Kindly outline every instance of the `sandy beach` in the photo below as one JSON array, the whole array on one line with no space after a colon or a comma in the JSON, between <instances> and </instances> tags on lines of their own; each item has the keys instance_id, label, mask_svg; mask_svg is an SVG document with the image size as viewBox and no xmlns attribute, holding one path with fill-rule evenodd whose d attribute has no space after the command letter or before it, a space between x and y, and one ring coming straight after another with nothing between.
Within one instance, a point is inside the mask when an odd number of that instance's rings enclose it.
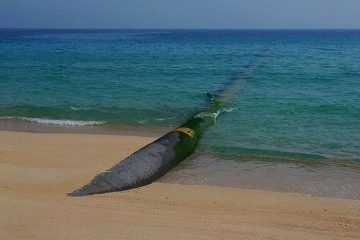
<instances>
[{"instance_id":1,"label":"sandy beach","mask_svg":"<svg viewBox=\"0 0 360 240\"><path fill-rule=\"evenodd\" d=\"M197 186L157 183L142 188L124 192L77 198L70 198L66 194L85 184L96 174L107 169L118 161L155 139L153 136L135 136L67 133L35 133L0 131L0 239L120 239L360 239L360 201L312 197L295 194L265 192L207 186Z\"/></svg>"}]
</instances>

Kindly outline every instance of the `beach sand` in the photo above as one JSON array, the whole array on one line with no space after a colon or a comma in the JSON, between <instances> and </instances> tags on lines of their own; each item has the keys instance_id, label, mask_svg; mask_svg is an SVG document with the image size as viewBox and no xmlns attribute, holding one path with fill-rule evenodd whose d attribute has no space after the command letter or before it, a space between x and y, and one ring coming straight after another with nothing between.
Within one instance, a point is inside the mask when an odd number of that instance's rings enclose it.
<instances>
[{"instance_id":1,"label":"beach sand","mask_svg":"<svg viewBox=\"0 0 360 240\"><path fill-rule=\"evenodd\" d=\"M65 194L83 185L98 173L109 168L117 162L142 146L152 141L155 137L143 137L139 136L61 133L33 133L0 131L0 240L27 239L150 239L293 239L360 239L360 201L312 197L293 194L253 191L209 186L196 186L156 183L131 191L76 198L70 198Z\"/></svg>"}]
</instances>

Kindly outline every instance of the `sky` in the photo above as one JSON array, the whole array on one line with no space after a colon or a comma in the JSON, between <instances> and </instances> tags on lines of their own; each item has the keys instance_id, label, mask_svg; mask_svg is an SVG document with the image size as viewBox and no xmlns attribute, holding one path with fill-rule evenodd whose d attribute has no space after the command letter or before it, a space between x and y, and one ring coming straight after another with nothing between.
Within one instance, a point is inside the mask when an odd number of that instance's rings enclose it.
<instances>
[{"instance_id":1,"label":"sky","mask_svg":"<svg viewBox=\"0 0 360 240\"><path fill-rule=\"evenodd\" d=\"M248 29L275 29L279 28L292 29L324 29L360 28L360 0L0 0L0 28L212 28L219 29L223 28Z\"/></svg>"}]
</instances>

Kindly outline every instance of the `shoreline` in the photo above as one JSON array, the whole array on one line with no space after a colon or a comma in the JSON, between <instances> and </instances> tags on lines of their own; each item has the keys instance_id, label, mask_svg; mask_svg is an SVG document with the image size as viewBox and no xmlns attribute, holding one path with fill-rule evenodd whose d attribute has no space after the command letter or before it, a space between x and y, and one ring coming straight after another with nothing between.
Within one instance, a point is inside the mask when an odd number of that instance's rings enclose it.
<instances>
[{"instance_id":1,"label":"shoreline","mask_svg":"<svg viewBox=\"0 0 360 240\"><path fill-rule=\"evenodd\" d=\"M57 133L90 134L107 135L136 136L159 137L164 134L173 129L173 127L162 126L132 125L110 124L89 125L85 126L72 126L56 124L50 124L33 122L14 118L9 119L0 119L0 131L20 132L37 133Z\"/></svg>"},{"instance_id":2,"label":"shoreline","mask_svg":"<svg viewBox=\"0 0 360 240\"><path fill-rule=\"evenodd\" d=\"M214 186L170 184L157 182L138 189L128 191L74 198L67 197L67 193L85 184L96 174L107 169L142 146L154 140L154 137L146 137L123 135L115 135L47 133L32 133L0 131L0 239L67 239L71 238L86 239L232 239L325 239L333 238L340 239L357 239L360 234L360 201L308 196L291 193L281 193Z\"/></svg>"},{"instance_id":3,"label":"shoreline","mask_svg":"<svg viewBox=\"0 0 360 240\"><path fill-rule=\"evenodd\" d=\"M320 197L324 197L336 199L346 199L359 200L359 193L360 187L357 183L360 179L357 173L359 166L356 162L333 159L325 160L308 158L305 165L304 158L282 158L281 155L275 157L269 156L240 154L236 155L205 151L200 147L200 151L195 151L192 156L157 181L161 183L224 187L259 191L285 193L292 193ZM45 137L51 135L68 135L69 139L76 135L87 135L101 138L102 136L152 138L151 142L175 128L174 127L139 125L140 126L107 124L83 126L73 126L41 123L12 118L10 119L0 119L0 132L18 133L41 134ZM134 152L130 152L107 167L111 167L116 163ZM143 144L134 149L135 151L147 144Z\"/></svg>"}]
</instances>

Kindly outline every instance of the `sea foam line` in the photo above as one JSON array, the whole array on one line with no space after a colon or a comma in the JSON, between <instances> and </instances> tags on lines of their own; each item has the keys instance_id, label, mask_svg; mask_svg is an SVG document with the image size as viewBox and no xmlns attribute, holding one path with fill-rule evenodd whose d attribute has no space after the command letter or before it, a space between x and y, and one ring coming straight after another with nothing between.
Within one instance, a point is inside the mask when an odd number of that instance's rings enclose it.
<instances>
[{"instance_id":1,"label":"sea foam line","mask_svg":"<svg viewBox=\"0 0 360 240\"><path fill-rule=\"evenodd\" d=\"M106 122L100 121L90 121L74 120L56 119L58 120L50 119L37 118L23 117L10 117L6 116L4 117L0 117L0 120L9 120L13 119L16 120L20 120L37 123L44 124L54 125L71 126L90 126L103 124Z\"/></svg>"}]
</instances>

